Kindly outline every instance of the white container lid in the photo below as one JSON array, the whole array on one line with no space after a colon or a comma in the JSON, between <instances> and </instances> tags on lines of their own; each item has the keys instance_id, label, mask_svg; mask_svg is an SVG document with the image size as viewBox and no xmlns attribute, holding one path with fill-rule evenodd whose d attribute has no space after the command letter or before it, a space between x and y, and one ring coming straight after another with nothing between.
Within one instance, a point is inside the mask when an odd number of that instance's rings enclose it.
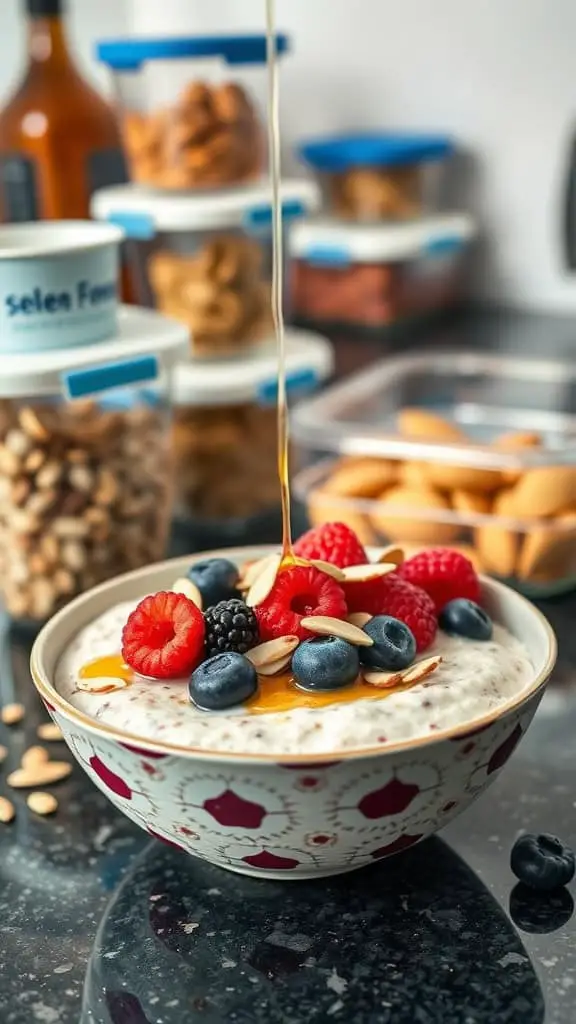
<instances>
[{"instance_id":1,"label":"white container lid","mask_svg":"<svg viewBox=\"0 0 576 1024\"><path fill-rule=\"evenodd\" d=\"M254 232L271 228L272 193L270 182L264 179L258 183L234 188L193 192L166 192L134 184L121 185L97 191L92 197L91 212L97 220L106 221L120 226L128 237L133 239L148 240L160 232L179 232L239 228ZM284 179L281 185L281 195L285 220L300 217L319 210L321 198L319 187L312 179Z\"/></svg>"},{"instance_id":2,"label":"white container lid","mask_svg":"<svg viewBox=\"0 0 576 1024\"><path fill-rule=\"evenodd\" d=\"M271 339L269 347L261 347L252 354L228 360L222 359L215 362L188 362L177 367L173 377L174 400L177 406L204 407L223 406L250 402L263 405L275 403L277 395L278 369L278 353L275 340ZM324 337L312 332L286 328L286 387L288 395L292 396L313 390L331 375L334 363L332 346Z\"/></svg>"},{"instance_id":3,"label":"white container lid","mask_svg":"<svg viewBox=\"0 0 576 1024\"><path fill-rule=\"evenodd\" d=\"M0 354L0 398L29 397L44 395L61 395L68 398L78 398L101 393L111 389L155 380L164 372L188 357L190 352L189 330L180 323L152 311L124 305L119 311L118 332L112 339L82 346L31 352Z\"/></svg>"},{"instance_id":4,"label":"white container lid","mask_svg":"<svg viewBox=\"0 0 576 1024\"><path fill-rule=\"evenodd\" d=\"M346 222L333 218L322 218L301 220L293 226L288 241L290 255L318 265L329 266L345 266L355 263L377 263L396 262L428 255L445 255L463 248L476 233L476 225L472 217L464 213L450 213L399 223L360 223Z\"/></svg>"},{"instance_id":5,"label":"white container lid","mask_svg":"<svg viewBox=\"0 0 576 1024\"><path fill-rule=\"evenodd\" d=\"M26 222L2 225L0 232L0 260L33 259L45 256L52 258L99 247L109 244L118 244L122 241L123 233L119 228L111 225L96 224L87 220Z\"/></svg>"}]
</instances>

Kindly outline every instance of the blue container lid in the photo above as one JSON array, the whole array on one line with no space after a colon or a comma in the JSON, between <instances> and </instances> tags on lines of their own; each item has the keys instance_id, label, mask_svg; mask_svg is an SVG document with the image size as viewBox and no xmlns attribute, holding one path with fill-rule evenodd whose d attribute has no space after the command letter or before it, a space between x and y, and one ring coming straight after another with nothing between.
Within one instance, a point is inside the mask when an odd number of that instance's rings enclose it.
<instances>
[{"instance_id":1,"label":"blue container lid","mask_svg":"<svg viewBox=\"0 0 576 1024\"><path fill-rule=\"evenodd\" d=\"M304 142L299 148L299 156L316 171L327 172L337 172L360 166L369 167L381 167L406 165L444 159L454 151L454 143L448 136L406 133L379 133L377 134L360 134L337 136Z\"/></svg>"},{"instance_id":2,"label":"blue container lid","mask_svg":"<svg viewBox=\"0 0 576 1024\"><path fill-rule=\"evenodd\" d=\"M145 62L157 60L218 57L231 65L265 64L267 57L267 40L264 34L256 35L168 37L134 38L103 40L96 45L96 55L98 60L117 71L137 71ZM276 34L277 52L280 56L289 49L289 38L284 34Z\"/></svg>"}]
</instances>

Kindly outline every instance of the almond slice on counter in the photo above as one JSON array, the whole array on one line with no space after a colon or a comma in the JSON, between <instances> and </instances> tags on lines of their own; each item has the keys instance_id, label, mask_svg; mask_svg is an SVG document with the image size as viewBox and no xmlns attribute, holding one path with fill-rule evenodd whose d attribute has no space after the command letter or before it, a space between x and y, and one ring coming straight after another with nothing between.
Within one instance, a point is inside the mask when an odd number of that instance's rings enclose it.
<instances>
[{"instance_id":1,"label":"almond slice on counter","mask_svg":"<svg viewBox=\"0 0 576 1024\"><path fill-rule=\"evenodd\" d=\"M62 732L59 726L53 722L45 722L38 726L37 733L38 738L46 742L53 742L60 741L64 738Z\"/></svg>"},{"instance_id":2,"label":"almond slice on counter","mask_svg":"<svg viewBox=\"0 0 576 1024\"><path fill-rule=\"evenodd\" d=\"M360 628L366 625L373 617L372 615L366 612L356 612L351 614L347 617L347 621L351 624Z\"/></svg>"},{"instance_id":3,"label":"almond slice on counter","mask_svg":"<svg viewBox=\"0 0 576 1024\"><path fill-rule=\"evenodd\" d=\"M246 597L246 604L250 607L255 607L261 604L266 600L273 588L281 562L281 555L271 556L263 570L257 576L250 588Z\"/></svg>"},{"instance_id":4,"label":"almond slice on counter","mask_svg":"<svg viewBox=\"0 0 576 1024\"><path fill-rule=\"evenodd\" d=\"M119 677L95 677L93 678L78 678L76 685L77 690L84 692L97 694L100 693L113 692L127 687L127 681Z\"/></svg>"},{"instance_id":5,"label":"almond slice on counter","mask_svg":"<svg viewBox=\"0 0 576 1024\"><path fill-rule=\"evenodd\" d=\"M345 575L343 570L323 560L317 559L313 559L307 563L339 582L345 581Z\"/></svg>"},{"instance_id":6,"label":"almond slice on counter","mask_svg":"<svg viewBox=\"0 0 576 1024\"><path fill-rule=\"evenodd\" d=\"M52 794L39 791L29 794L26 802L29 809L40 816L50 815L56 811L58 807L58 802Z\"/></svg>"},{"instance_id":7,"label":"almond slice on counter","mask_svg":"<svg viewBox=\"0 0 576 1024\"><path fill-rule=\"evenodd\" d=\"M402 683L418 683L429 675L438 668L442 661L442 656L436 655L415 663L410 667L402 672Z\"/></svg>"},{"instance_id":8,"label":"almond slice on counter","mask_svg":"<svg viewBox=\"0 0 576 1024\"><path fill-rule=\"evenodd\" d=\"M267 641L253 648L247 652L245 656L259 672L264 668L288 657L289 658L300 642L298 637L294 635L288 635L268 641Z\"/></svg>"},{"instance_id":9,"label":"almond slice on counter","mask_svg":"<svg viewBox=\"0 0 576 1024\"><path fill-rule=\"evenodd\" d=\"M37 765L32 768L20 768L12 772L7 779L8 785L15 789L26 788L35 788L39 786L53 784L68 777L72 771L72 765L66 762L59 762L55 761Z\"/></svg>"},{"instance_id":10,"label":"almond slice on counter","mask_svg":"<svg viewBox=\"0 0 576 1024\"><path fill-rule=\"evenodd\" d=\"M309 616L301 619L301 625L313 633L320 635L334 636L345 640L354 645L361 646L372 646L375 642L362 629L346 621L327 616Z\"/></svg>"},{"instance_id":11,"label":"almond slice on counter","mask_svg":"<svg viewBox=\"0 0 576 1024\"><path fill-rule=\"evenodd\" d=\"M15 809L11 801L4 797L0 797L0 823L9 824L15 817Z\"/></svg>"},{"instance_id":12,"label":"almond slice on counter","mask_svg":"<svg viewBox=\"0 0 576 1024\"><path fill-rule=\"evenodd\" d=\"M42 746L32 746L24 753L21 759L21 767L24 769L34 768L38 765L44 764L49 761L49 754Z\"/></svg>"},{"instance_id":13,"label":"almond slice on counter","mask_svg":"<svg viewBox=\"0 0 576 1024\"><path fill-rule=\"evenodd\" d=\"M384 576L396 570L397 566L395 563L369 563L362 565L348 566L342 570L343 576L343 582L349 583L356 582L367 582Z\"/></svg>"},{"instance_id":14,"label":"almond slice on counter","mask_svg":"<svg viewBox=\"0 0 576 1024\"><path fill-rule=\"evenodd\" d=\"M19 724L23 720L25 713L25 709L23 705L19 703L6 704L1 710L0 715L1 720L4 724L9 725Z\"/></svg>"},{"instance_id":15,"label":"almond slice on counter","mask_svg":"<svg viewBox=\"0 0 576 1024\"><path fill-rule=\"evenodd\" d=\"M202 596L198 587L193 581L185 577L181 577L176 580L170 589L176 593L181 594L188 598L195 606L201 610L203 609L203 603Z\"/></svg>"},{"instance_id":16,"label":"almond slice on counter","mask_svg":"<svg viewBox=\"0 0 576 1024\"><path fill-rule=\"evenodd\" d=\"M398 568L405 560L405 551L400 547L391 545L383 550L378 559L378 563L386 563L393 564Z\"/></svg>"},{"instance_id":17,"label":"almond slice on counter","mask_svg":"<svg viewBox=\"0 0 576 1024\"><path fill-rule=\"evenodd\" d=\"M363 680L368 684L377 688L382 689L391 688L403 682L402 671L395 672L374 670L375 671L367 671L363 673Z\"/></svg>"}]
</instances>

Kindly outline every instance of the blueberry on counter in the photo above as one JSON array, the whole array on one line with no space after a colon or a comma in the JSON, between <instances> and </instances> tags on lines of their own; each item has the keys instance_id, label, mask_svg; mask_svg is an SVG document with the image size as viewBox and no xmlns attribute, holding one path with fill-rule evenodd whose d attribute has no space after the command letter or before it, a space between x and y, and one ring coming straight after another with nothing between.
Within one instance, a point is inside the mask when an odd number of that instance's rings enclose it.
<instances>
[{"instance_id":1,"label":"blueberry on counter","mask_svg":"<svg viewBox=\"0 0 576 1024\"><path fill-rule=\"evenodd\" d=\"M296 650L291 661L291 670L298 686L305 690L322 692L340 689L352 684L358 676L360 667L358 649L343 639L332 636L323 636L305 640Z\"/></svg>"},{"instance_id":2,"label":"blueberry on counter","mask_svg":"<svg viewBox=\"0 0 576 1024\"><path fill-rule=\"evenodd\" d=\"M458 598L447 603L442 610L439 617L439 626L444 632L479 641L489 641L493 634L493 625L492 621L484 609L470 599Z\"/></svg>"},{"instance_id":3,"label":"blueberry on counter","mask_svg":"<svg viewBox=\"0 0 576 1024\"><path fill-rule=\"evenodd\" d=\"M363 627L363 631L374 640L374 645L360 648L360 659L363 665L370 668L394 671L406 668L414 661L416 654L416 640L410 628L403 622L393 617L382 615L378 615L373 618Z\"/></svg>"},{"instance_id":4,"label":"blueberry on counter","mask_svg":"<svg viewBox=\"0 0 576 1024\"><path fill-rule=\"evenodd\" d=\"M222 710L242 704L256 693L258 686L258 678L255 668L243 655L233 652L226 652L217 655L200 664L191 676L189 684L189 696L193 704L202 710Z\"/></svg>"},{"instance_id":5,"label":"blueberry on counter","mask_svg":"<svg viewBox=\"0 0 576 1024\"><path fill-rule=\"evenodd\" d=\"M549 834L527 834L520 837L515 843L512 849L510 862L511 870L519 880L532 889L540 891L550 891L569 884L575 873L575 856L573 851L557 837Z\"/></svg>"},{"instance_id":6,"label":"blueberry on counter","mask_svg":"<svg viewBox=\"0 0 576 1024\"><path fill-rule=\"evenodd\" d=\"M239 572L237 566L229 560L224 558L212 558L193 563L188 572L188 578L194 582L201 594L204 610L220 602L241 596L237 589L237 585L239 578Z\"/></svg>"}]
</instances>

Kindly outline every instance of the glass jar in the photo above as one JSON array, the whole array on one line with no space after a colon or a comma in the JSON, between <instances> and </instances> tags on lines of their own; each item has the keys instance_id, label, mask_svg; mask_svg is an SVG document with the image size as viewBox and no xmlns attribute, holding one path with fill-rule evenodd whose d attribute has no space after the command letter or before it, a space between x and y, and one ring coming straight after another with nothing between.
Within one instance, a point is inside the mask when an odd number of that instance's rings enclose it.
<instances>
[{"instance_id":1,"label":"glass jar","mask_svg":"<svg viewBox=\"0 0 576 1024\"><path fill-rule=\"evenodd\" d=\"M258 178L266 168L265 119L261 112L265 99L266 35L238 35L121 39L101 42L97 48L98 58L112 69L126 154L133 181L167 190L206 189L241 184ZM277 54L282 55L288 48L287 36L277 35Z\"/></svg>"},{"instance_id":2,"label":"glass jar","mask_svg":"<svg viewBox=\"0 0 576 1024\"><path fill-rule=\"evenodd\" d=\"M308 166L318 174L325 198L325 204L330 213L345 220L374 221L401 221L414 219L438 208L438 175L434 173L452 151L453 145L448 137L440 135L395 134L383 132L372 134L355 134L311 140L299 146L299 155Z\"/></svg>"},{"instance_id":3,"label":"glass jar","mask_svg":"<svg viewBox=\"0 0 576 1024\"><path fill-rule=\"evenodd\" d=\"M271 194L269 183L205 194L171 195L156 194L137 186L124 186L101 191L94 196L92 207L94 217L121 226L128 240L127 251L135 291L140 302L154 305L161 311L179 320L189 328L193 355L211 358L238 354L270 337L272 329L271 304ZM288 179L280 186L287 241L295 221L318 208L320 196L314 181ZM287 313L290 295L285 295Z\"/></svg>"},{"instance_id":4,"label":"glass jar","mask_svg":"<svg viewBox=\"0 0 576 1024\"><path fill-rule=\"evenodd\" d=\"M473 218L463 214L447 214L402 224L355 224L329 219L303 220L294 226L289 238L291 292L293 314L298 320L325 325L341 325L380 329L423 320L458 303L464 296L470 243L475 233Z\"/></svg>"},{"instance_id":5,"label":"glass jar","mask_svg":"<svg viewBox=\"0 0 576 1024\"><path fill-rule=\"evenodd\" d=\"M181 327L152 312L127 307L120 310L118 335L112 340L70 349L0 356L0 589L7 612L14 618L42 622L73 597L108 578L158 559L165 553L172 508L174 478L171 451L170 381L174 364L188 353L186 333Z\"/></svg>"}]
</instances>

